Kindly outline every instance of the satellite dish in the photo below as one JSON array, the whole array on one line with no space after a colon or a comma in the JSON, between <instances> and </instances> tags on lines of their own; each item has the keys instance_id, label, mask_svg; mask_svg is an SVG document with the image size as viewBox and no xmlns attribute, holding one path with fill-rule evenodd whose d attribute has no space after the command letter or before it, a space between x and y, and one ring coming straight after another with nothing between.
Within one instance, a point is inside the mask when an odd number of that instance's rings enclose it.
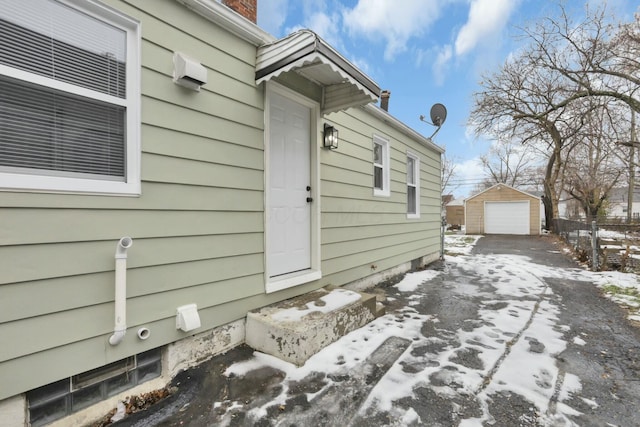
<instances>
[{"instance_id":1,"label":"satellite dish","mask_svg":"<svg viewBox=\"0 0 640 427\"><path fill-rule=\"evenodd\" d=\"M442 126L446 119L447 113L446 107L443 104L437 103L432 106L430 113L430 117L433 124L438 127Z\"/></svg>"},{"instance_id":2,"label":"satellite dish","mask_svg":"<svg viewBox=\"0 0 640 427\"><path fill-rule=\"evenodd\" d=\"M432 106L430 113L431 123L425 120L424 115L419 116L420 120L437 127L436 131L431 135L430 139L434 137L438 132L446 120L447 112L446 108L443 104L437 103Z\"/></svg>"}]
</instances>

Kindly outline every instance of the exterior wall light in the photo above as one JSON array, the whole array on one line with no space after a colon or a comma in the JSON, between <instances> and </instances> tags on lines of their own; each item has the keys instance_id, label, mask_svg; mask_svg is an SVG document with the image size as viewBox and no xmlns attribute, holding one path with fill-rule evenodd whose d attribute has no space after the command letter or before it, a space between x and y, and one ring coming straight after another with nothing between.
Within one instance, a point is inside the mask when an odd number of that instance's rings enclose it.
<instances>
[{"instance_id":1,"label":"exterior wall light","mask_svg":"<svg viewBox=\"0 0 640 427\"><path fill-rule=\"evenodd\" d=\"M324 126L324 137L323 144L324 148L333 149L338 149L338 130L334 127L330 125L325 123Z\"/></svg>"}]
</instances>

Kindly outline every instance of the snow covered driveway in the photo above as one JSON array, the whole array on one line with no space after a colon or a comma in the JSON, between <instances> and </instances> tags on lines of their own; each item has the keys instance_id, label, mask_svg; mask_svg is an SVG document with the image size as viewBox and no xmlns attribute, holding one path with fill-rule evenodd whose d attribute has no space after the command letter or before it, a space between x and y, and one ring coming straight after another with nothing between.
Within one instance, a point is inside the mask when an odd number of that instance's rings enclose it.
<instances>
[{"instance_id":1,"label":"snow covered driveway","mask_svg":"<svg viewBox=\"0 0 640 427\"><path fill-rule=\"evenodd\" d=\"M380 285L375 291L387 294L387 314L320 351L301 368L246 349L232 351L199 374L209 376L195 394L194 401L166 421L166 425L253 425L458 426L640 426L640 332L627 321L625 311L599 295L598 285L638 286L636 276L607 273L591 273L578 267L546 238L458 236L457 240L448 239L446 262L433 264L425 270L407 274L402 280Z\"/></svg>"}]
</instances>

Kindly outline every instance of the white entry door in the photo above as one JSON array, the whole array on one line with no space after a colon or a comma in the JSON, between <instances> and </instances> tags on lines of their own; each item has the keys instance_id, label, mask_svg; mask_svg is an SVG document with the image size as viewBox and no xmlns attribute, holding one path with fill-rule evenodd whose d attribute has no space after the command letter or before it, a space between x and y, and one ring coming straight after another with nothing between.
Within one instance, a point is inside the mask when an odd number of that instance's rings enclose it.
<instances>
[{"instance_id":1,"label":"white entry door","mask_svg":"<svg viewBox=\"0 0 640 427\"><path fill-rule=\"evenodd\" d=\"M269 279L294 273L302 273L311 269L311 181L311 109L277 93L271 93L269 102L268 181L268 210L267 237L268 241L267 268Z\"/></svg>"}]
</instances>

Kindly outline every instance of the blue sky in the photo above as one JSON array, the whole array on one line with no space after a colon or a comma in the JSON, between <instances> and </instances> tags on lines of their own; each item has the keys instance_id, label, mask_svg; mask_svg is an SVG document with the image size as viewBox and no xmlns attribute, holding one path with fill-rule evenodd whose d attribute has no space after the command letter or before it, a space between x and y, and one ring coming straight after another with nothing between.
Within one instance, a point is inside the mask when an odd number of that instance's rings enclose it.
<instances>
[{"instance_id":1,"label":"blue sky","mask_svg":"<svg viewBox=\"0 0 640 427\"><path fill-rule=\"evenodd\" d=\"M375 80L381 88L391 91L389 113L427 137L436 129L419 120L420 115L428 116L433 103L443 103L448 109L447 121L433 140L446 148L448 157L457 163L457 179L472 184L482 177L482 170L477 164L477 158L488 151L491 141L476 139L466 123L472 104L472 94L479 89L481 74L497 69L520 42L514 36L518 28L543 16L554 14L558 4L549 0L258 0L258 25L275 36L281 37L301 28L309 28L317 33L349 60ZM609 9L625 14L630 18L637 5L635 0L608 0ZM581 14L585 2L581 0L564 0L571 13ZM466 196L473 186L469 185L456 189L455 196ZM606 0L589 0L594 5Z\"/></svg>"}]
</instances>

